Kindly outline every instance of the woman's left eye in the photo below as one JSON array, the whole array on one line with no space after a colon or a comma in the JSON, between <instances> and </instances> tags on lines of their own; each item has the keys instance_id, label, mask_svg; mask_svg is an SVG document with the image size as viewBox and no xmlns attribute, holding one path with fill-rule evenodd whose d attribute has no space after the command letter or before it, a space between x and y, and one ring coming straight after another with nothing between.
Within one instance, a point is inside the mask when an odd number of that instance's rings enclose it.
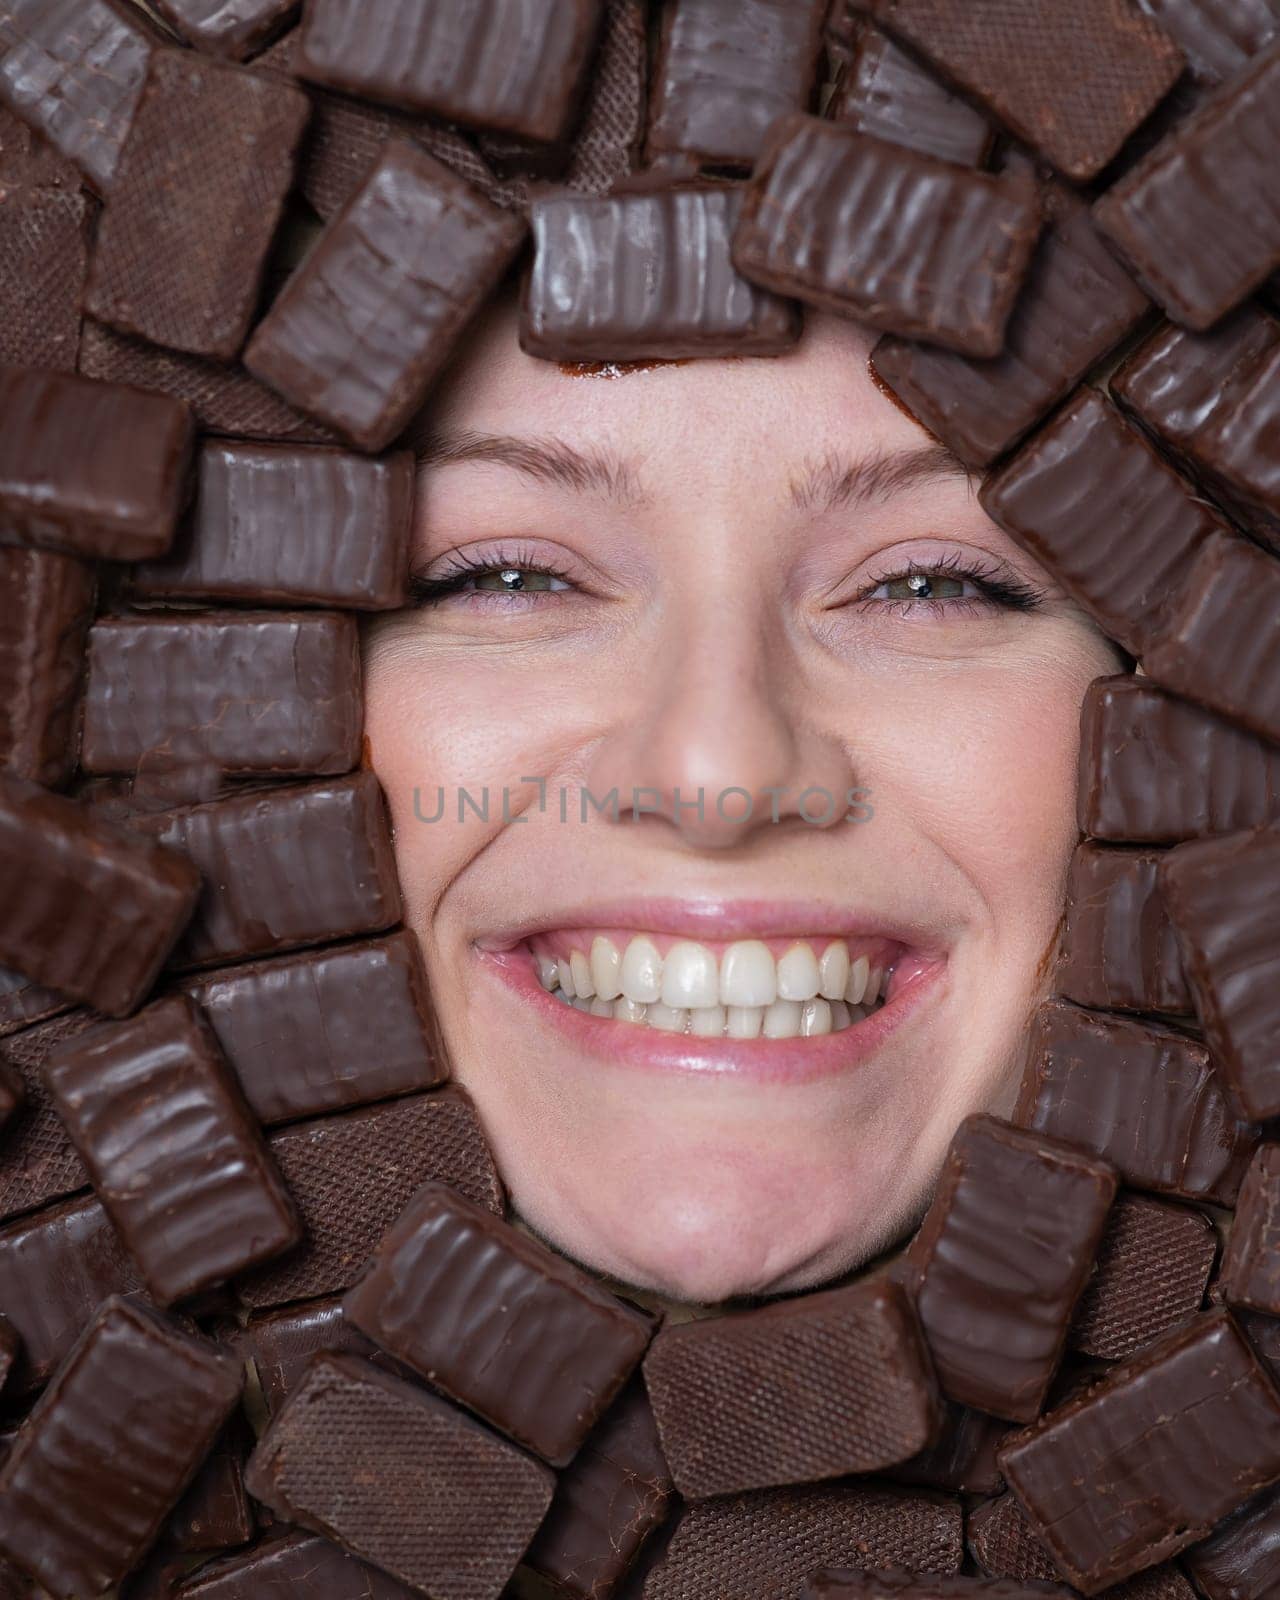
<instances>
[{"instance_id":1,"label":"woman's left eye","mask_svg":"<svg viewBox=\"0 0 1280 1600\"><path fill-rule=\"evenodd\" d=\"M951 607L974 610L995 608L1026 612L1037 610L1044 598L1043 592L1003 570L996 569L980 570L948 561L932 566L912 566L895 573L890 573L871 583L857 599L862 604L888 603L897 605L909 613L919 604L927 611L933 607L945 612Z\"/></svg>"},{"instance_id":2,"label":"woman's left eye","mask_svg":"<svg viewBox=\"0 0 1280 1600\"><path fill-rule=\"evenodd\" d=\"M570 582L547 568L527 563L500 563L459 560L452 568L436 575L414 574L410 581L410 603L419 607L429 607L453 596L478 595L503 595L516 597L565 591L574 587Z\"/></svg>"},{"instance_id":3,"label":"woman's left eye","mask_svg":"<svg viewBox=\"0 0 1280 1600\"><path fill-rule=\"evenodd\" d=\"M564 590L570 586L549 571L534 568L502 567L482 570L471 574L471 583L465 586L478 591L508 593L513 594L538 591Z\"/></svg>"},{"instance_id":4,"label":"woman's left eye","mask_svg":"<svg viewBox=\"0 0 1280 1600\"><path fill-rule=\"evenodd\" d=\"M969 579L948 574L917 572L882 581L866 598L903 601L922 600L938 600L979 597L981 592Z\"/></svg>"}]
</instances>

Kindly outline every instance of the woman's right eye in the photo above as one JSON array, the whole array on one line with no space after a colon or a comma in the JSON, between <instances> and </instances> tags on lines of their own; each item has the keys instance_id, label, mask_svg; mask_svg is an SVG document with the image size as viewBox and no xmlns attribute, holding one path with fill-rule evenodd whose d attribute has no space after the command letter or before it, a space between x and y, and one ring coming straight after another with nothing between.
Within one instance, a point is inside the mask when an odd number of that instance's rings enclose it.
<instances>
[{"instance_id":1,"label":"woman's right eye","mask_svg":"<svg viewBox=\"0 0 1280 1600\"><path fill-rule=\"evenodd\" d=\"M472 575L471 587L477 590L507 593L517 593L566 589L569 585L549 571L532 568L505 567L486 570Z\"/></svg>"},{"instance_id":2,"label":"woman's right eye","mask_svg":"<svg viewBox=\"0 0 1280 1600\"><path fill-rule=\"evenodd\" d=\"M414 574L410 581L410 603L420 607L430 606L455 595L500 595L518 598L528 595L564 592L574 587L571 583L549 568L531 564L503 564L465 560L438 574Z\"/></svg>"}]
</instances>

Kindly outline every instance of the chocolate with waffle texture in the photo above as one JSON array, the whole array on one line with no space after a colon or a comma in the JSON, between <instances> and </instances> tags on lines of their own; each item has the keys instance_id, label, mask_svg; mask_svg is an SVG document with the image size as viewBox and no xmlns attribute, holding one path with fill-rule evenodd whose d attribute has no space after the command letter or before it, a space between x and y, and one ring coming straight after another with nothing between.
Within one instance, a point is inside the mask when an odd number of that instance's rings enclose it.
<instances>
[{"instance_id":1,"label":"chocolate with waffle texture","mask_svg":"<svg viewBox=\"0 0 1280 1600\"><path fill-rule=\"evenodd\" d=\"M864 24L827 113L836 120L850 124L881 139L901 143L920 152L964 165L983 166L995 133L985 117L936 78L910 54L873 24Z\"/></svg>"},{"instance_id":2,"label":"chocolate with waffle texture","mask_svg":"<svg viewBox=\"0 0 1280 1600\"><path fill-rule=\"evenodd\" d=\"M53 552L0 546L0 591L6 598L0 621L0 766L49 788L60 788L70 780L76 757L75 717L83 672L85 640L93 612L95 585L93 570L76 559Z\"/></svg>"},{"instance_id":3,"label":"chocolate with waffle texture","mask_svg":"<svg viewBox=\"0 0 1280 1600\"><path fill-rule=\"evenodd\" d=\"M1061 1583L1061 1576L1048 1554L1035 1538L1014 1495L1006 1492L972 1510L967 1517L966 1531L969 1550L980 1571L988 1577L1009 1579L1021 1583Z\"/></svg>"},{"instance_id":4,"label":"chocolate with waffle texture","mask_svg":"<svg viewBox=\"0 0 1280 1600\"><path fill-rule=\"evenodd\" d=\"M251 1493L285 1520L327 1536L351 1553L439 1600L497 1600L550 1504L556 1481L550 1469L439 1398L356 1357L325 1354L315 1358L301 1384L268 1428L251 1460L246 1481Z\"/></svg>"},{"instance_id":5,"label":"chocolate with waffle texture","mask_svg":"<svg viewBox=\"0 0 1280 1600\"><path fill-rule=\"evenodd\" d=\"M13 1035L0 1044L0 1059L16 1078L23 1091L22 1103L6 1130L0 1152L0 1217L14 1216L88 1187L89 1179L49 1096L44 1069L51 1052L62 1042L75 1037L102 1020L98 1013L85 1009L74 1009Z\"/></svg>"},{"instance_id":6,"label":"chocolate with waffle texture","mask_svg":"<svg viewBox=\"0 0 1280 1600\"><path fill-rule=\"evenodd\" d=\"M154 0L155 8L164 19L187 43L207 53L240 61L254 54L289 23L298 8L298 0Z\"/></svg>"},{"instance_id":7,"label":"chocolate with waffle texture","mask_svg":"<svg viewBox=\"0 0 1280 1600\"><path fill-rule=\"evenodd\" d=\"M1264 1144L1257 1150L1243 1182L1224 1254L1219 1286L1226 1303L1280 1316L1280 1144Z\"/></svg>"},{"instance_id":8,"label":"chocolate with waffle texture","mask_svg":"<svg viewBox=\"0 0 1280 1600\"><path fill-rule=\"evenodd\" d=\"M94 208L88 197L77 189L8 185L0 173L0 282L4 283L5 315L0 328L0 363L75 372L81 331L81 297L87 269Z\"/></svg>"},{"instance_id":9,"label":"chocolate with waffle texture","mask_svg":"<svg viewBox=\"0 0 1280 1600\"><path fill-rule=\"evenodd\" d=\"M213 1444L240 1395L243 1376L234 1360L208 1343L187 1337L171 1321L141 1306L116 1299L104 1306L42 1397L0 1469L0 1553L54 1594L98 1594L121 1580L147 1550Z\"/></svg>"},{"instance_id":10,"label":"chocolate with waffle texture","mask_svg":"<svg viewBox=\"0 0 1280 1600\"><path fill-rule=\"evenodd\" d=\"M448 169L404 140L396 139L287 284L251 340L244 360L251 373L366 452L382 450L404 430L461 334L505 272L524 236L523 222L497 208Z\"/></svg>"},{"instance_id":11,"label":"chocolate with waffle texture","mask_svg":"<svg viewBox=\"0 0 1280 1600\"><path fill-rule=\"evenodd\" d=\"M433 1385L554 1466L566 1466L640 1361L653 1333L652 1321L537 1240L511 1226L483 1206L437 1182L425 1184L379 1245L370 1270L344 1302L344 1315L380 1347L427 1378Z\"/></svg>"},{"instance_id":12,"label":"chocolate with waffle texture","mask_svg":"<svg viewBox=\"0 0 1280 1600\"><path fill-rule=\"evenodd\" d=\"M392 1577L355 1560L326 1539L294 1531L266 1541L251 1550L227 1557L200 1569L174 1590L174 1600L349 1600L419 1600L421 1591L411 1590Z\"/></svg>"},{"instance_id":13,"label":"chocolate with waffle texture","mask_svg":"<svg viewBox=\"0 0 1280 1600\"><path fill-rule=\"evenodd\" d=\"M1166 851L1126 849L1084 841L1075 849L1070 868L1065 925L1062 930L1056 980L1060 992L1083 1005L1115 1010L1183 1015L1193 1010L1175 930L1165 905L1158 872Z\"/></svg>"},{"instance_id":14,"label":"chocolate with waffle texture","mask_svg":"<svg viewBox=\"0 0 1280 1600\"><path fill-rule=\"evenodd\" d=\"M795 115L774 124L749 185L733 243L733 263L750 281L872 326L979 357L998 357L1004 346L1006 326L1027 274L1042 221L1035 180L1026 172L1004 177L964 169L818 117Z\"/></svg>"},{"instance_id":15,"label":"chocolate with waffle texture","mask_svg":"<svg viewBox=\"0 0 1280 1600\"><path fill-rule=\"evenodd\" d=\"M170 1305L277 1256L299 1241L302 1228L209 1026L189 998L176 996L155 1002L130 1021L104 1025L58 1047L45 1067L50 1092L99 1196L157 1303Z\"/></svg>"},{"instance_id":16,"label":"chocolate with waffle texture","mask_svg":"<svg viewBox=\"0 0 1280 1600\"><path fill-rule=\"evenodd\" d=\"M545 359L580 362L777 354L796 346L801 330L799 307L749 283L732 265L729 246L742 205L742 189L720 184L595 197L564 194L534 201L531 217L535 257L524 287L519 336L523 350Z\"/></svg>"},{"instance_id":17,"label":"chocolate with waffle texture","mask_svg":"<svg viewBox=\"0 0 1280 1600\"><path fill-rule=\"evenodd\" d=\"M1185 55L1192 75L1200 82L1215 84L1230 80L1280 33L1280 14L1273 0L1139 0Z\"/></svg>"}]
</instances>

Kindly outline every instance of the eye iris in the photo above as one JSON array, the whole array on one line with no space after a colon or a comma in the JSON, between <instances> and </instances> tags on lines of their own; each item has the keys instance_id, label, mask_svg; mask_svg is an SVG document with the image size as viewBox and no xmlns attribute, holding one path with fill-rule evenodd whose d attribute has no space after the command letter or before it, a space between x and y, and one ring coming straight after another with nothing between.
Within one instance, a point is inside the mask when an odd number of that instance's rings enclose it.
<instances>
[{"instance_id":1,"label":"eye iris","mask_svg":"<svg viewBox=\"0 0 1280 1600\"><path fill-rule=\"evenodd\" d=\"M550 575L525 569L503 568L480 574L474 580L476 589L511 593L549 589L551 584Z\"/></svg>"},{"instance_id":2,"label":"eye iris","mask_svg":"<svg viewBox=\"0 0 1280 1600\"><path fill-rule=\"evenodd\" d=\"M964 591L964 580L960 578L922 573L914 573L904 577L888 581L886 588L890 599L919 600L961 598Z\"/></svg>"}]
</instances>

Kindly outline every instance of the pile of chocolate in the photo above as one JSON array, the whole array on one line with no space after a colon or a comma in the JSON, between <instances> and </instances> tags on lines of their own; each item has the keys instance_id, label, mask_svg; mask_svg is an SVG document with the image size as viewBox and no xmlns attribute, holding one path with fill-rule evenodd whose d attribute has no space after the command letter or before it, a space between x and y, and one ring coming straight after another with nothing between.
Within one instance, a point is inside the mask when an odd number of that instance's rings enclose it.
<instances>
[{"instance_id":1,"label":"pile of chocolate","mask_svg":"<svg viewBox=\"0 0 1280 1600\"><path fill-rule=\"evenodd\" d=\"M1280 4L1275 0L634 0L151 0L0 0L0 963L0 1379L0 1596L148 1600L486 1600L551 1592L576 1600L1005 1600L1048 1592L1163 1600L1264 1600L1280 1587L1280 1142L1280 801L1280 228ZM1093 685L1083 714L1080 831L1054 998L1037 1015L1016 1116L961 1125L924 1224L905 1256L837 1287L723 1315L663 1323L515 1227L472 1104L447 1078L415 938L405 930L385 801L363 754L358 617L404 603L415 470L401 441L466 329L512 270L523 274L521 341L532 355L573 364L783 352L796 344L805 302L876 326L875 378L984 481L981 502L1143 668Z\"/></svg>"}]
</instances>

